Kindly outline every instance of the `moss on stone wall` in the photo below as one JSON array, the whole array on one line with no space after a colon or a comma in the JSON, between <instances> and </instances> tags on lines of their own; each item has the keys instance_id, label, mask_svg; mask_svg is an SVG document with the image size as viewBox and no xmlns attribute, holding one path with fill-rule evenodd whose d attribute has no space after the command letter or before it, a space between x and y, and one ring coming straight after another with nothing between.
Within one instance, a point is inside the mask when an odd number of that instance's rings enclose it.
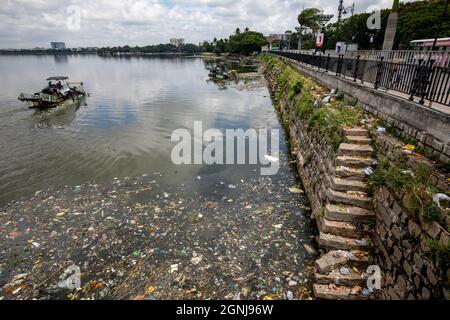
<instances>
[{"instance_id":1,"label":"moss on stone wall","mask_svg":"<svg viewBox=\"0 0 450 320\"><path fill-rule=\"evenodd\" d=\"M323 102L323 98L331 94L327 89L320 86L310 78L303 75L286 63L272 55L267 54L262 57L265 67L265 71L276 76L277 88L274 98L277 104L284 97L295 104L296 108L296 114L300 120L306 121L309 130L315 130L331 144L336 151L340 144L345 141L340 129L346 127L352 127L360 124L363 116L363 110L354 99L348 99L340 94L333 95L329 102Z\"/></svg>"}]
</instances>

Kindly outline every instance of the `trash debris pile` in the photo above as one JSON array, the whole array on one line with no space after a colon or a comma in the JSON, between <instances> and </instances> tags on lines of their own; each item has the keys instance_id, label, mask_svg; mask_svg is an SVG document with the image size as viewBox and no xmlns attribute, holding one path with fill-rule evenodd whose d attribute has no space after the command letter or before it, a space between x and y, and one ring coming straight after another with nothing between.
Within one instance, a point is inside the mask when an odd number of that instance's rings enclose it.
<instances>
[{"instance_id":1,"label":"trash debris pile","mask_svg":"<svg viewBox=\"0 0 450 320\"><path fill-rule=\"evenodd\" d=\"M0 299L267 299L310 299L312 294L313 259L317 253L314 247L314 228L309 219L309 208L305 206L305 196L292 175L275 179L263 177L237 183L217 182L209 193L199 192L205 179L193 178L195 187L182 185L166 189L158 182L163 178L160 173L133 178L115 179L112 183L100 185L92 183L37 192L33 197L12 203L0 210L0 234L2 246L0 252Z\"/></svg>"}]
</instances>

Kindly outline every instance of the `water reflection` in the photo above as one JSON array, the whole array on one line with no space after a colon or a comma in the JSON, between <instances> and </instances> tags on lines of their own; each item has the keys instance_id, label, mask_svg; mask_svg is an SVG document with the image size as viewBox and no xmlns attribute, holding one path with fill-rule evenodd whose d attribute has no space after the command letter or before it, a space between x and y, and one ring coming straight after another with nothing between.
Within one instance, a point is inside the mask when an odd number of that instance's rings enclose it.
<instances>
[{"instance_id":1,"label":"water reflection","mask_svg":"<svg viewBox=\"0 0 450 320\"><path fill-rule=\"evenodd\" d=\"M99 183L110 181L113 177L137 176L145 173L160 172L166 176L164 183L176 185L193 181L200 175L203 181L221 181L231 183L257 175L258 170L244 166L175 166L170 158L172 146L170 139L173 130L180 128L192 129L194 121L203 121L203 128L270 128L279 126L266 88L256 86L250 90L242 90L241 83L219 91L216 83L208 82L209 74L202 59L181 57L99 57L92 55L67 56L67 63L56 63L53 56L0 56L0 69L3 75L0 82L0 147L8 152L0 152L0 204L54 185L74 185L94 180ZM38 92L45 84L44 79L51 75L68 75L72 81L83 81L85 89L90 95L87 99L88 106L75 107L57 113L35 112L17 100L18 92Z\"/></svg>"},{"instance_id":2,"label":"water reflection","mask_svg":"<svg viewBox=\"0 0 450 320\"><path fill-rule=\"evenodd\" d=\"M64 54L60 55L59 54L55 54L54 56L53 54L55 64L67 64L68 62L68 56Z\"/></svg>"}]
</instances>

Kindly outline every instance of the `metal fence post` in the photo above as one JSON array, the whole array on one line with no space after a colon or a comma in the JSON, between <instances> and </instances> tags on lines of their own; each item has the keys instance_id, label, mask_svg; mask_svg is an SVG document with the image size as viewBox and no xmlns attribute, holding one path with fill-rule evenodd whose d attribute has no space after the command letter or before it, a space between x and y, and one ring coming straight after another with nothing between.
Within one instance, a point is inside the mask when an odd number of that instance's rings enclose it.
<instances>
[{"instance_id":1,"label":"metal fence post","mask_svg":"<svg viewBox=\"0 0 450 320\"><path fill-rule=\"evenodd\" d=\"M343 53L342 58L340 69L340 76L343 76L344 79L346 76L347 62L345 58L344 59L344 55Z\"/></svg>"},{"instance_id":2,"label":"metal fence post","mask_svg":"<svg viewBox=\"0 0 450 320\"><path fill-rule=\"evenodd\" d=\"M431 88L431 86L429 86L430 82L430 75L432 72L432 66L434 62L434 60L428 60L427 64L424 64L423 72L421 80L421 100L418 102L423 105L424 103L425 97L427 97Z\"/></svg>"},{"instance_id":3,"label":"metal fence post","mask_svg":"<svg viewBox=\"0 0 450 320\"><path fill-rule=\"evenodd\" d=\"M380 83L382 74L382 70L384 57L381 57L379 63L378 61L377 72L374 86L375 90L376 88L377 90Z\"/></svg>"},{"instance_id":4,"label":"metal fence post","mask_svg":"<svg viewBox=\"0 0 450 320\"><path fill-rule=\"evenodd\" d=\"M410 95L409 99L410 101L414 101L414 96L418 90L419 76L422 65L423 59L419 59L418 61L418 65L415 66L414 75L413 82L412 80L412 85L410 91Z\"/></svg>"},{"instance_id":5,"label":"metal fence post","mask_svg":"<svg viewBox=\"0 0 450 320\"><path fill-rule=\"evenodd\" d=\"M328 53L326 64L326 72L330 71L329 70L330 57L330 53Z\"/></svg>"},{"instance_id":6,"label":"metal fence post","mask_svg":"<svg viewBox=\"0 0 450 320\"><path fill-rule=\"evenodd\" d=\"M338 58L336 72L336 76L340 77L341 70L342 66L342 63L343 55L339 55Z\"/></svg>"},{"instance_id":7,"label":"metal fence post","mask_svg":"<svg viewBox=\"0 0 450 320\"><path fill-rule=\"evenodd\" d=\"M358 55L355 63L354 76L354 80L352 81L356 82L357 78L358 71L360 59L360 55Z\"/></svg>"}]
</instances>

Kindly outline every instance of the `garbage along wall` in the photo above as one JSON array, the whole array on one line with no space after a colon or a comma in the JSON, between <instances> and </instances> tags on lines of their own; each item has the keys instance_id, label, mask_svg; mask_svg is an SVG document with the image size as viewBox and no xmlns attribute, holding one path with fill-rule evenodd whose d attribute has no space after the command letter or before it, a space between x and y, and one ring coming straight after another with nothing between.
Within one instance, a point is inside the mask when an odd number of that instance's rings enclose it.
<instances>
[{"instance_id":1,"label":"garbage along wall","mask_svg":"<svg viewBox=\"0 0 450 320\"><path fill-rule=\"evenodd\" d=\"M292 155L309 200L313 218L315 219L319 233L317 240L322 255L315 262L313 291L316 298L332 300L366 300L374 297L374 292L369 290L366 286L368 274L366 270L372 259L370 255L372 241L370 237L369 221L373 219L372 200L366 192L367 178L365 171L371 172L373 148L367 130L360 125L365 115L361 107L351 104L349 100L317 84L286 65L267 58L266 76L274 103L289 134ZM343 170L343 164L349 161L358 165L358 169ZM365 144L348 143L346 139L363 142Z\"/></svg>"},{"instance_id":2,"label":"garbage along wall","mask_svg":"<svg viewBox=\"0 0 450 320\"><path fill-rule=\"evenodd\" d=\"M316 132L307 130L305 122L299 121L295 115L295 108L286 97L280 101L279 107L279 111L283 119L288 125L291 147L291 152L296 162L298 172L307 193L311 205L313 216L320 224L320 215L321 209L326 201L326 191L329 186L326 176L330 175L336 154L331 145L322 137Z\"/></svg>"},{"instance_id":3,"label":"garbage along wall","mask_svg":"<svg viewBox=\"0 0 450 320\"><path fill-rule=\"evenodd\" d=\"M413 151L410 142L405 142L404 136L397 137L388 130L377 130L373 128L368 128L375 152L374 157L382 164L369 179L371 187L370 199L373 203L374 219L371 224L371 239L369 245L372 257L372 263L380 267L382 275L381 288L374 290L373 297L379 299L449 299L450 254L449 241L450 211L449 207L450 177L447 165L431 160L419 152ZM339 152L315 130L311 130L306 121L299 119L294 101L288 98L288 92L281 92L276 73L272 72L266 73L268 84L274 103L290 135L291 151L312 208L312 217L316 220L319 231L327 214L326 206L330 201L327 192L335 187L330 181ZM429 192L443 196L446 203L431 201ZM416 177L425 169L425 182ZM332 295L327 292L323 297L333 299ZM401 177L397 177L397 167L401 167L400 171ZM336 299L345 299L349 298L341 294ZM416 202L417 208L410 205Z\"/></svg>"},{"instance_id":4,"label":"garbage along wall","mask_svg":"<svg viewBox=\"0 0 450 320\"><path fill-rule=\"evenodd\" d=\"M395 191L390 191L385 185L375 189L373 198L375 203L376 225L373 237L374 243L374 263L380 266L383 276L382 290L378 292L380 299L450 299L449 292L449 244L450 234L447 229L450 224L450 216L447 210L438 209L437 213L441 216L433 221L427 221L423 214L417 214L410 208L411 196L415 192L401 188ZM423 165L429 168L429 183L443 194L449 194L450 190L447 178L435 168L436 164L424 157L419 157L408 155L408 162L411 168L418 168ZM396 161L395 156L402 154L403 143L397 138L376 132L374 141L380 154L387 157L392 161Z\"/></svg>"},{"instance_id":5,"label":"garbage along wall","mask_svg":"<svg viewBox=\"0 0 450 320\"><path fill-rule=\"evenodd\" d=\"M359 100L365 110L385 120L411 138L416 140L428 153L441 162L446 164L450 164L450 115L441 112L384 92L378 91L363 85L341 77L337 77L331 73L326 73L291 60L291 65L312 78L319 83L330 88L335 88Z\"/></svg>"}]
</instances>

